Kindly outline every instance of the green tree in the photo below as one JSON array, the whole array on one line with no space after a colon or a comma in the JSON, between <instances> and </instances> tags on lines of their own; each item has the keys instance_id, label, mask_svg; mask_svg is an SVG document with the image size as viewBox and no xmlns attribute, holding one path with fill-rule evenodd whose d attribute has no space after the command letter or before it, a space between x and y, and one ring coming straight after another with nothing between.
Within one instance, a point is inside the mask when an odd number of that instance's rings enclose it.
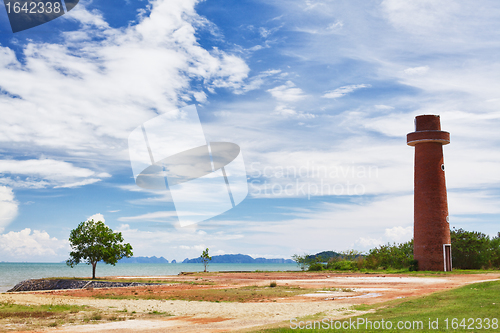
<instances>
[{"instance_id":1,"label":"green tree","mask_svg":"<svg viewBox=\"0 0 500 333\"><path fill-rule=\"evenodd\" d=\"M489 261L489 266L492 267L500 268L500 232L498 232L497 236L490 240L490 251L491 253Z\"/></svg>"},{"instance_id":2,"label":"green tree","mask_svg":"<svg viewBox=\"0 0 500 333\"><path fill-rule=\"evenodd\" d=\"M121 233L115 233L101 221L95 222L92 220L79 223L77 228L72 230L70 234L69 240L72 250L70 253L70 259L66 260L67 265L72 267L82 262L92 265L92 278L95 279L95 273L97 262L102 261L107 264L115 265L117 261L124 257L130 257L133 255L132 250L132 246L128 243L125 244Z\"/></svg>"},{"instance_id":3,"label":"green tree","mask_svg":"<svg viewBox=\"0 0 500 333\"><path fill-rule=\"evenodd\" d=\"M206 250L203 251L201 256L200 257L204 265L204 272L207 272L207 268L209 261L213 260L211 256L209 256L209 250L207 247Z\"/></svg>"},{"instance_id":4,"label":"green tree","mask_svg":"<svg viewBox=\"0 0 500 333\"><path fill-rule=\"evenodd\" d=\"M491 245L489 237L484 233L472 231L467 231L461 228L457 230L454 227L451 231L452 255L453 267L463 269L479 269L487 265L489 260L491 259Z\"/></svg>"},{"instance_id":5,"label":"green tree","mask_svg":"<svg viewBox=\"0 0 500 333\"><path fill-rule=\"evenodd\" d=\"M304 271L309 268L310 265L316 262L316 261L315 257L308 254L301 255L295 254L293 255L292 256L292 260L294 260L301 269L303 271Z\"/></svg>"}]
</instances>

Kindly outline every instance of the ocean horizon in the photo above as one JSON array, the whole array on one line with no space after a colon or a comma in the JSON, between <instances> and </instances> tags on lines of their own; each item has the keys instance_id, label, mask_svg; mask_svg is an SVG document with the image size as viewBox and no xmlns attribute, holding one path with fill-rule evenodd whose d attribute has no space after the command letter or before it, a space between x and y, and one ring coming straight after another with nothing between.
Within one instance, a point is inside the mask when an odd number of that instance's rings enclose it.
<instances>
[{"instance_id":1,"label":"ocean horizon","mask_svg":"<svg viewBox=\"0 0 500 333\"><path fill-rule=\"evenodd\" d=\"M72 268L63 263L40 263L18 262L0 262L0 293L5 292L13 287L18 283L24 280L53 277L86 277L91 278L92 274L92 269L90 265L84 264L80 264ZM103 264L98 264L96 270L96 278L110 276L162 276L177 275L182 272L201 272L205 269L202 263L119 263L115 266ZM296 271L301 270L296 263L214 263L208 265L208 272L225 271Z\"/></svg>"}]
</instances>

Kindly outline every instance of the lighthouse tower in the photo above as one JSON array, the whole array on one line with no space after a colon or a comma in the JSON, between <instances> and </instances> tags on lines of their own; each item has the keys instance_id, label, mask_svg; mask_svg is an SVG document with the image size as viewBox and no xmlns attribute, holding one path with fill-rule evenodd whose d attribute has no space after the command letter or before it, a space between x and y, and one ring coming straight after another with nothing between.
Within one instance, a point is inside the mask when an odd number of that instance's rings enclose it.
<instances>
[{"instance_id":1,"label":"lighthouse tower","mask_svg":"<svg viewBox=\"0 0 500 333\"><path fill-rule=\"evenodd\" d=\"M415 118L415 132L407 134L407 145L415 147L414 194L414 259L418 261L418 270L445 271L451 271L452 267L451 260L451 245L445 177L445 170L442 146L450 143L450 133L441 130L440 119L439 115L420 115Z\"/></svg>"}]
</instances>

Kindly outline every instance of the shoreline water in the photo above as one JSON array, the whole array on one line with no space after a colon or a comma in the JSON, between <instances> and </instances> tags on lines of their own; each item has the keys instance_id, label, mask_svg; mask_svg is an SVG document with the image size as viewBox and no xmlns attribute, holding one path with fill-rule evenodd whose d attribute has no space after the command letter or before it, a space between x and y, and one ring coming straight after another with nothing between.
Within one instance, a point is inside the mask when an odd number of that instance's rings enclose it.
<instances>
[{"instance_id":1,"label":"shoreline water","mask_svg":"<svg viewBox=\"0 0 500 333\"><path fill-rule=\"evenodd\" d=\"M63 263L0 263L0 293L5 292L13 287L20 282L29 279L39 279L51 277L91 277L92 270L90 265L80 264L72 268ZM203 264L198 263L194 264L182 263L142 264L133 264L119 263L115 266L103 264L97 264L96 277L115 276L162 276L177 275L181 272L202 272L204 269ZM214 272L219 271L296 271L301 269L295 264L290 264L286 263L280 264L273 263L249 264L227 263L214 263L208 265L208 271Z\"/></svg>"}]
</instances>

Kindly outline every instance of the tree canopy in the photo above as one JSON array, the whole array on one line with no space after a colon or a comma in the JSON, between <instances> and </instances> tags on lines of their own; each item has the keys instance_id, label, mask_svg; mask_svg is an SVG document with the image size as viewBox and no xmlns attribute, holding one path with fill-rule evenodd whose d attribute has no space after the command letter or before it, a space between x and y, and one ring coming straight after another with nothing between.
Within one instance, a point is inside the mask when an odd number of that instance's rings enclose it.
<instances>
[{"instance_id":1,"label":"tree canopy","mask_svg":"<svg viewBox=\"0 0 500 333\"><path fill-rule=\"evenodd\" d=\"M452 250L453 268L470 269L474 269L500 267L500 232L498 236L491 239L489 236L483 233L474 231L467 231L461 228L457 229L453 228L451 232Z\"/></svg>"},{"instance_id":2,"label":"tree canopy","mask_svg":"<svg viewBox=\"0 0 500 333\"><path fill-rule=\"evenodd\" d=\"M92 278L95 279L95 273L97 262L102 261L107 264L115 265L117 261L124 257L129 257L133 256L132 247L129 243L124 243L121 232L115 233L101 221L96 222L90 220L85 222L81 222L78 227L72 230L70 234L69 240L72 250L70 253L70 258L65 262L72 267L82 262L92 265Z\"/></svg>"}]
</instances>

